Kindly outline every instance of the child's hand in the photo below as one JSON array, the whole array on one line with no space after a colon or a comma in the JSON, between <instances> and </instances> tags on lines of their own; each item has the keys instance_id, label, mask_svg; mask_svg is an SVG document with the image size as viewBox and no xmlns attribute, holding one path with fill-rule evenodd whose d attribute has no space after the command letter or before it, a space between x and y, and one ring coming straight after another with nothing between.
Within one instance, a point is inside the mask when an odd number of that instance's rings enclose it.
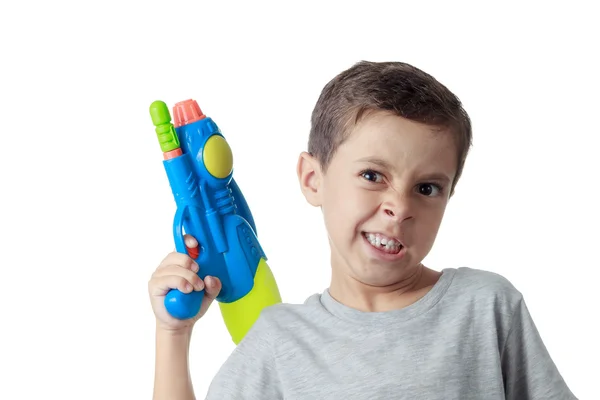
<instances>
[{"instance_id":1,"label":"child's hand","mask_svg":"<svg viewBox=\"0 0 600 400\"><path fill-rule=\"evenodd\" d=\"M149 295L152 307L157 320L157 328L171 331L190 330L195 322L205 314L208 308L221 290L221 283L218 278L207 276L204 281L197 275L199 265L186 254L179 253L175 251L167 255L154 272L148 284ZM174 318L169 314L164 305L165 296L172 289L177 289L184 293L189 293L193 290L199 291L204 289L204 296L200 311L193 319L181 320ZM186 248L191 249L197 247L198 243L193 237L185 235Z\"/></svg>"}]
</instances>

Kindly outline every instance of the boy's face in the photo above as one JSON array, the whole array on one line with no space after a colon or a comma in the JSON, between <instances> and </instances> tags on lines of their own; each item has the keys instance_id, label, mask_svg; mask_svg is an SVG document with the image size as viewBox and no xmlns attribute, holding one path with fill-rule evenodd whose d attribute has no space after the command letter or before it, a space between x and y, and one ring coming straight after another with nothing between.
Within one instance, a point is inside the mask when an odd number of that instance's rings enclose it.
<instances>
[{"instance_id":1,"label":"boy's face","mask_svg":"<svg viewBox=\"0 0 600 400\"><path fill-rule=\"evenodd\" d=\"M389 286L401 280L426 257L434 243L448 200L457 165L456 147L451 135L446 132L434 132L431 127L413 122L385 112L376 112L364 118L336 152L325 175L321 171L316 160L306 153L301 154L297 170L303 192L311 205L321 207L331 247L332 280L349 278L370 286Z\"/></svg>"}]
</instances>

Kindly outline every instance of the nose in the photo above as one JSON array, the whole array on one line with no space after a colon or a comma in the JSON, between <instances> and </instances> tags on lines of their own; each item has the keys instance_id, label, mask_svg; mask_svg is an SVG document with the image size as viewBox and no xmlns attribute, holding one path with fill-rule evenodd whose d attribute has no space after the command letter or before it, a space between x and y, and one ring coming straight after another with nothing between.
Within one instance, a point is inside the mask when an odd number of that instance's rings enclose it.
<instances>
[{"instance_id":1,"label":"nose","mask_svg":"<svg viewBox=\"0 0 600 400\"><path fill-rule=\"evenodd\" d=\"M386 218L395 222L401 222L405 220L409 219L413 217L413 209L410 198L394 192L386 199L382 206L382 208Z\"/></svg>"}]
</instances>

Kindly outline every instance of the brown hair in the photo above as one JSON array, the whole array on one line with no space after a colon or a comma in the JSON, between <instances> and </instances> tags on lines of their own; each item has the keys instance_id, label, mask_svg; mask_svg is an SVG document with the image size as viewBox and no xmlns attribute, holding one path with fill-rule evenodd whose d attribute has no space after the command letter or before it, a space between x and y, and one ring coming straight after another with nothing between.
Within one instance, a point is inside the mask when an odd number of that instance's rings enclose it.
<instances>
[{"instance_id":1,"label":"brown hair","mask_svg":"<svg viewBox=\"0 0 600 400\"><path fill-rule=\"evenodd\" d=\"M352 128L368 111L385 110L407 119L427 124L442 130L449 130L454 136L457 144L458 160L457 172L450 192L451 196L462 172L466 158L472 143L471 122L459 99L449 90L432 76L409 64L400 62L375 62L361 61L336 76L324 87L313 111L311 119L311 127L308 144L308 152L317 158L324 173L335 152L348 136Z\"/></svg>"}]
</instances>

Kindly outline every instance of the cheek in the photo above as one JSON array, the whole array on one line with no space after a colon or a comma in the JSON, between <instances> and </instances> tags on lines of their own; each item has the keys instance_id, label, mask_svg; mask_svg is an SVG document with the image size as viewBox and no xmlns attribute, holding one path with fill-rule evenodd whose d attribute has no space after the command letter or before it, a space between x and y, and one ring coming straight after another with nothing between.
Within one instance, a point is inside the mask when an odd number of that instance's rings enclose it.
<instances>
[{"instance_id":1,"label":"cheek","mask_svg":"<svg viewBox=\"0 0 600 400\"><path fill-rule=\"evenodd\" d=\"M373 209L377 210L375 198L372 194L354 190L347 190L349 191L339 192L338 196L328 198L324 204L324 216L330 232L330 234L337 236L353 236L356 229L373 215Z\"/></svg>"},{"instance_id":2,"label":"cheek","mask_svg":"<svg viewBox=\"0 0 600 400\"><path fill-rule=\"evenodd\" d=\"M364 212L372 212L374 208L378 208L378 207L382 202L381 195L379 192L371 190L366 190L357 190L347 196L348 200L353 202L355 206Z\"/></svg>"},{"instance_id":3,"label":"cheek","mask_svg":"<svg viewBox=\"0 0 600 400\"><path fill-rule=\"evenodd\" d=\"M429 241L433 241L440 227L444 211L444 207L438 207L434 208L430 208L422 211L420 218L421 222L418 229L420 237Z\"/></svg>"},{"instance_id":4,"label":"cheek","mask_svg":"<svg viewBox=\"0 0 600 400\"><path fill-rule=\"evenodd\" d=\"M346 223L350 222L355 223L360 223L373 216L377 211L381 202L380 196L375 191L357 190L346 192L333 207L334 207L348 220Z\"/></svg>"}]
</instances>

